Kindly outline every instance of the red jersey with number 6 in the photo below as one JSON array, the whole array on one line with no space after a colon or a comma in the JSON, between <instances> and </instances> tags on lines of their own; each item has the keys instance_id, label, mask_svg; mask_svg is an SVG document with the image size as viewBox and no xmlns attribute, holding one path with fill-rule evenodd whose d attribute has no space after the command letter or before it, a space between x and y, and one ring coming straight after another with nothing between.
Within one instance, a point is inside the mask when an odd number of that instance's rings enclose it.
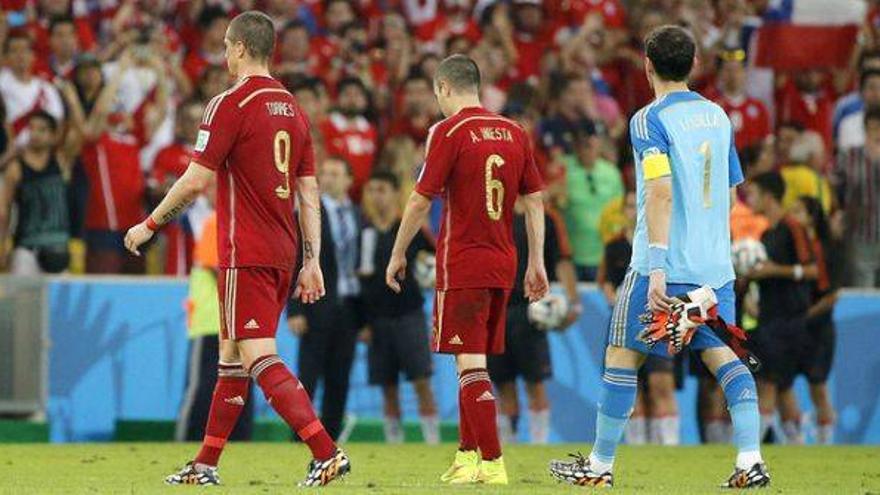
<instances>
[{"instance_id":1,"label":"red jersey with number 6","mask_svg":"<svg viewBox=\"0 0 880 495\"><path fill-rule=\"evenodd\" d=\"M513 288L516 271L516 252L513 240L513 208L518 195L541 191L543 184L534 159L528 134L518 123L478 107L470 107L434 125L427 140L425 162L415 190L426 197L443 196L444 202L437 252L437 290L476 288Z\"/></svg>"},{"instance_id":2,"label":"red jersey with number 6","mask_svg":"<svg viewBox=\"0 0 880 495\"><path fill-rule=\"evenodd\" d=\"M194 161L217 172L217 190L219 268L269 267L291 271L296 263L297 237L294 219L294 184L297 177L314 175L314 155L307 116L300 109L294 97L276 80L267 76L251 76L243 79L230 89L214 97L207 106L194 149Z\"/></svg>"}]
</instances>

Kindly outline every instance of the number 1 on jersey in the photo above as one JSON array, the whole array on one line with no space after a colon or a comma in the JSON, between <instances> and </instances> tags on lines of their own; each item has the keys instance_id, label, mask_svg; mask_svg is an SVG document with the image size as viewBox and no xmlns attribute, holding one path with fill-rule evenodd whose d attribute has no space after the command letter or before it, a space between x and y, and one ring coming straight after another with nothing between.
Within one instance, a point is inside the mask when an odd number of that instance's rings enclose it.
<instances>
[{"instance_id":1,"label":"number 1 on jersey","mask_svg":"<svg viewBox=\"0 0 880 495\"><path fill-rule=\"evenodd\" d=\"M699 152L703 157L704 166L703 181L703 207L708 209L712 207L711 188L711 173L712 151L709 141L705 141L700 145Z\"/></svg>"},{"instance_id":2,"label":"number 1 on jersey","mask_svg":"<svg viewBox=\"0 0 880 495\"><path fill-rule=\"evenodd\" d=\"M291 151L291 141L290 134L285 130L280 130L276 132L274 139L274 159L276 168L280 173L284 174L284 183L275 189L275 195L282 199L287 199L290 197L289 166Z\"/></svg>"},{"instance_id":3,"label":"number 1 on jersey","mask_svg":"<svg viewBox=\"0 0 880 495\"><path fill-rule=\"evenodd\" d=\"M496 154L491 154L487 159L485 163L486 203L487 214L491 220L498 221L502 215L504 196L504 185L500 180L493 178L493 171L494 167L501 167L505 162L501 156Z\"/></svg>"}]
</instances>

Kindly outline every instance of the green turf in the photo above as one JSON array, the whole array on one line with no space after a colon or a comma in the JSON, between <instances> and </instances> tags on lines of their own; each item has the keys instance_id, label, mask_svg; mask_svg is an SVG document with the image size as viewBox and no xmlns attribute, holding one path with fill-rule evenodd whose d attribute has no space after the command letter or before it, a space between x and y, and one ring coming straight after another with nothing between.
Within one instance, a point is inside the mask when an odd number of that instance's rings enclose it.
<instances>
[{"instance_id":1,"label":"green turf","mask_svg":"<svg viewBox=\"0 0 880 495\"><path fill-rule=\"evenodd\" d=\"M203 489L188 487L164 487L161 479L193 455L196 446L192 444L115 444L42 445L7 444L0 447L0 494L77 493L119 494L144 493L208 493ZM586 489L557 485L546 473L547 460L577 448L573 446L511 446L504 451L511 484L501 488L479 487L446 487L436 480L451 459L451 446L353 444L347 447L353 462L353 471L344 482L329 487L325 492L355 494L437 494L439 490L462 493L580 493ZM817 494L880 494L880 447L770 447L765 453L773 479L773 487L766 493ZM714 487L730 473L733 449L723 447L623 447L618 457L616 493L716 493ZM226 488L210 489L212 493L272 494L295 491L294 485L304 473L308 453L302 445L270 443L230 444L224 457L220 472Z\"/></svg>"}]
</instances>

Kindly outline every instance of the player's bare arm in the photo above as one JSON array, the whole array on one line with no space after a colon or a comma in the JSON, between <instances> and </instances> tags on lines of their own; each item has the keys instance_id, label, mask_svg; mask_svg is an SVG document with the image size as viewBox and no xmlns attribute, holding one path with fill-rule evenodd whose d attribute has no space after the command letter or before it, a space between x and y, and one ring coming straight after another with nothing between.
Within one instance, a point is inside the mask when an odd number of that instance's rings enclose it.
<instances>
[{"instance_id":1,"label":"player's bare arm","mask_svg":"<svg viewBox=\"0 0 880 495\"><path fill-rule=\"evenodd\" d=\"M409 197L397 235L386 271L386 283L394 292L399 293L401 289L400 283L405 277L407 263L406 258L406 252L415 235L425 222L430 209L431 203L430 199L415 191ZM542 223L543 221L543 209L542 211Z\"/></svg>"},{"instance_id":2,"label":"player's bare arm","mask_svg":"<svg viewBox=\"0 0 880 495\"><path fill-rule=\"evenodd\" d=\"M321 211L318 185L315 176L305 176L297 179L297 193L299 204L299 222L301 227L303 250L303 266L300 272L293 298L299 298L303 303L310 304L316 302L325 295L324 281L319 261L321 246Z\"/></svg>"},{"instance_id":3,"label":"player's bare arm","mask_svg":"<svg viewBox=\"0 0 880 495\"><path fill-rule=\"evenodd\" d=\"M814 280L818 278L819 273L818 266L814 263L803 265L782 265L769 260L760 264L745 276L752 280L758 280L770 278L777 278L790 279L799 281L804 280Z\"/></svg>"},{"instance_id":4,"label":"player's bare arm","mask_svg":"<svg viewBox=\"0 0 880 495\"><path fill-rule=\"evenodd\" d=\"M658 259L651 262L651 269L649 277L648 302L651 310L657 312L668 312L673 301L666 293L666 273L662 267L668 247L669 230L672 206L672 182L669 174L646 181L646 210L649 247L649 257Z\"/></svg>"},{"instance_id":5,"label":"player's bare arm","mask_svg":"<svg viewBox=\"0 0 880 495\"><path fill-rule=\"evenodd\" d=\"M214 178L213 171L195 162L190 162L186 172L176 181L160 203L147 218L146 220L130 228L125 236L124 245L133 254L140 256L139 247L149 241L159 227L171 221L192 203L208 186Z\"/></svg>"},{"instance_id":6,"label":"player's bare arm","mask_svg":"<svg viewBox=\"0 0 880 495\"><path fill-rule=\"evenodd\" d=\"M549 289L549 283L546 271L544 260L545 218L543 198L543 193L540 191L522 196L525 212L525 219L528 244L528 262L524 282L524 288L525 296L532 302L539 300L545 296Z\"/></svg>"},{"instance_id":7,"label":"player's bare arm","mask_svg":"<svg viewBox=\"0 0 880 495\"><path fill-rule=\"evenodd\" d=\"M20 162L16 160L11 163L2 173L4 187L0 188L0 266L6 266L7 258L9 254L7 248L9 244L8 240L9 232L10 218L18 186L21 180L21 167Z\"/></svg>"}]
</instances>

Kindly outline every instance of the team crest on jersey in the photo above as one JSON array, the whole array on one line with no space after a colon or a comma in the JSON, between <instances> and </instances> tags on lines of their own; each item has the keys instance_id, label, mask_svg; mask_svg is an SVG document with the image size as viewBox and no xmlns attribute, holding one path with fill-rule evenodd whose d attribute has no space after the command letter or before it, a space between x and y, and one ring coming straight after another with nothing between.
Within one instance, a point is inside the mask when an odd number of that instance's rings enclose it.
<instances>
[{"instance_id":1,"label":"team crest on jersey","mask_svg":"<svg viewBox=\"0 0 880 495\"><path fill-rule=\"evenodd\" d=\"M195 152L201 152L205 150L209 140L210 136L210 132L206 130L199 130L194 148Z\"/></svg>"},{"instance_id":2,"label":"team crest on jersey","mask_svg":"<svg viewBox=\"0 0 880 495\"><path fill-rule=\"evenodd\" d=\"M650 147L642 152L642 156L641 157L643 160L648 157L654 155L658 155L662 154L658 147Z\"/></svg>"}]
</instances>

